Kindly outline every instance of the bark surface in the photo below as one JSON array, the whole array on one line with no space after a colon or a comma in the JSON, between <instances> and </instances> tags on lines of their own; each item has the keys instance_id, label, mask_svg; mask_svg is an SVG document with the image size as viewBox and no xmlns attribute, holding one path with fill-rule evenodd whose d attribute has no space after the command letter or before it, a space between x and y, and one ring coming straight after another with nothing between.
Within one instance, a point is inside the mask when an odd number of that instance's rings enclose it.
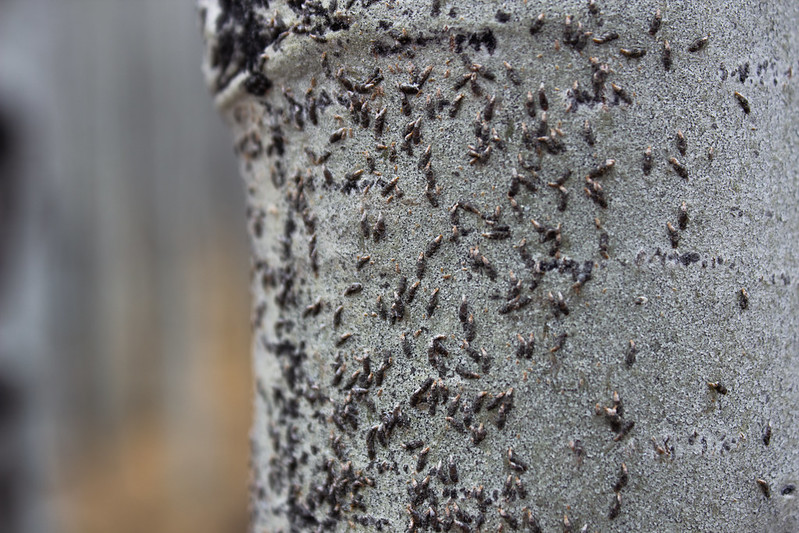
<instances>
[{"instance_id":1,"label":"bark surface","mask_svg":"<svg viewBox=\"0 0 799 533\"><path fill-rule=\"evenodd\" d=\"M799 467L798 386L799 110L797 92L799 6L794 2L589 2L291 1L203 0L200 9L207 41L206 77L234 131L248 194L248 224L252 236L256 413L252 434L252 506L254 531L797 531Z\"/></svg>"}]
</instances>

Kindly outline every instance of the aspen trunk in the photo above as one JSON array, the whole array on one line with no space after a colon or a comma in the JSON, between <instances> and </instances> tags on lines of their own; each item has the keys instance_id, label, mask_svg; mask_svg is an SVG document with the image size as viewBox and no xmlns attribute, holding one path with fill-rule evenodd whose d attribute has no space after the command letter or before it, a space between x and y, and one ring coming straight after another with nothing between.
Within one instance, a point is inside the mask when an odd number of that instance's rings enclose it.
<instances>
[{"instance_id":1,"label":"aspen trunk","mask_svg":"<svg viewBox=\"0 0 799 533\"><path fill-rule=\"evenodd\" d=\"M798 531L799 427L797 248L799 236L799 127L795 68L799 68L799 8L795 2L612 2L278 1L201 1L207 46L206 75L219 107L231 123L248 193L248 222L252 240L256 414L252 432L252 506L254 531Z\"/></svg>"}]
</instances>

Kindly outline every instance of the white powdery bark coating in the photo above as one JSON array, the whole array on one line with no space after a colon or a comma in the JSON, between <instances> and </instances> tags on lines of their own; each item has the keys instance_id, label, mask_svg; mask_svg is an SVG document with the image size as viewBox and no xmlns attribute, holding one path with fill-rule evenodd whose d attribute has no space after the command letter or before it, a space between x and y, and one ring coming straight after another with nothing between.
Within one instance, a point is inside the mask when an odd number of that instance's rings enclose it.
<instances>
[{"instance_id":1,"label":"white powdery bark coating","mask_svg":"<svg viewBox=\"0 0 799 533\"><path fill-rule=\"evenodd\" d=\"M537 531L797 531L799 526L795 485L799 483L797 239L799 235L799 141L797 5L793 2L762 3L556 2L457 3L421 1L262 2L208 0L201 7L208 45L206 75L235 133L247 187L254 267L256 414L253 430L253 527L255 531Z\"/></svg>"}]
</instances>

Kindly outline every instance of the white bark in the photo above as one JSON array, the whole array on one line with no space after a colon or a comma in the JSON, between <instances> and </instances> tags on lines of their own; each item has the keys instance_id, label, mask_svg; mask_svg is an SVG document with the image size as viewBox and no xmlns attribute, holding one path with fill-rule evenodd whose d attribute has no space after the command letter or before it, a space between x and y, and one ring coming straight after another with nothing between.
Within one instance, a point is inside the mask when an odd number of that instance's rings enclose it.
<instances>
[{"instance_id":1,"label":"white bark","mask_svg":"<svg viewBox=\"0 0 799 533\"><path fill-rule=\"evenodd\" d=\"M799 481L797 239L799 235L797 105L798 6L793 2L761 3L552 2L456 3L422 1L386 2L219 2L201 2L208 47L206 71L220 108L231 122L247 186L254 266L256 414L253 430L253 526L255 531L378 530L493 530L680 531L796 531L799 526L795 484ZM659 7L663 23L651 23Z\"/></svg>"}]
</instances>

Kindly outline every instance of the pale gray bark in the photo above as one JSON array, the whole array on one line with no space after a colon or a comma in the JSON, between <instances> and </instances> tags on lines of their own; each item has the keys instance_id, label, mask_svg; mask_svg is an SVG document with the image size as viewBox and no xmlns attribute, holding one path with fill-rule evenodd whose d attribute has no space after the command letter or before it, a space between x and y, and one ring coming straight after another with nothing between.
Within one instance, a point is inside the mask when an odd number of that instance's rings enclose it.
<instances>
[{"instance_id":1,"label":"pale gray bark","mask_svg":"<svg viewBox=\"0 0 799 533\"><path fill-rule=\"evenodd\" d=\"M254 363L258 390L253 431L253 526L255 531L399 530L688 531L796 531L799 526L795 484L799 482L797 238L799 234L797 78L799 8L795 2L561 2L451 3L425 0L397 2L206 2L200 3L208 47L206 72L219 106L233 127L248 194L254 270Z\"/></svg>"}]
</instances>

